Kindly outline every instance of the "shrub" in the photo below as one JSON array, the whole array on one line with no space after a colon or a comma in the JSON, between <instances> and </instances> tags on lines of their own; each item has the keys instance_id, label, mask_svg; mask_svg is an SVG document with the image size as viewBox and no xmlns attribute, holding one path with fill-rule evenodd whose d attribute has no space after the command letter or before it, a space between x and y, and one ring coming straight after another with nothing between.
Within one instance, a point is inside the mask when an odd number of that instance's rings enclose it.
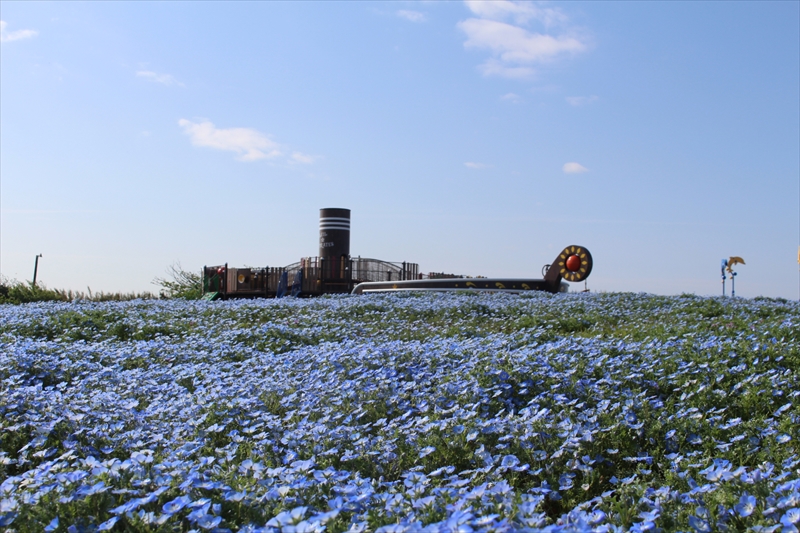
<instances>
[{"instance_id":1,"label":"shrub","mask_svg":"<svg viewBox=\"0 0 800 533\"><path fill-rule=\"evenodd\" d=\"M71 294L60 290L48 289L43 284L33 285L32 283L22 282L15 280L10 280L3 278L0 282L0 303L7 303L16 304L43 301L68 301L72 299Z\"/></svg>"},{"instance_id":2,"label":"shrub","mask_svg":"<svg viewBox=\"0 0 800 533\"><path fill-rule=\"evenodd\" d=\"M170 299L177 298L189 300L196 300L201 298L203 294L202 281L201 273L182 270L180 263L175 263L167 269L168 279L156 277L152 283L161 286L160 297L164 299Z\"/></svg>"}]
</instances>

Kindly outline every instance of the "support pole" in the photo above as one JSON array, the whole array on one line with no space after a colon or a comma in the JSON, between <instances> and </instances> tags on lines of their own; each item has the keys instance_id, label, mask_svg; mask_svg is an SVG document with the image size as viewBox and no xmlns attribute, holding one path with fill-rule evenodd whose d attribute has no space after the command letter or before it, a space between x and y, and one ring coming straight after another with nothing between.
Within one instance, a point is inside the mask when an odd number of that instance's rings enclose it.
<instances>
[{"instance_id":1,"label":"support pole","mask_svg":"<svg viewBox=\"0 0 800 533\"><path fill-rule=\"evenodd\" d=\"M722 296L725 297L725 290L726 272L725 272L728 265L728 260L726 259L722 259L721 262L721 267L722 289Z\"/></svg>"},{"instance_id":2,"label":"support pole","mask_svg":"<svg viewBox=\"0 0 800 533\"><path fill-rule=\"evenodd\" d=\"M41 256L42 258L42 254L41 253L35 256L35 262L32 285L36 287L38 268L38 261Z\"/></svg>"}]
</instances>

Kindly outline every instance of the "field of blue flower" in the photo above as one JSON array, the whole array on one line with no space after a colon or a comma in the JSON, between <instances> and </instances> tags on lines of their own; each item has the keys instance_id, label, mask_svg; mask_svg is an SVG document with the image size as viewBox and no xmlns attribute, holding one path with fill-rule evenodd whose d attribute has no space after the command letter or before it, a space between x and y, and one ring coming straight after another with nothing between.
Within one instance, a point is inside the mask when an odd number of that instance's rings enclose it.
<instances>
[{"instance_id":1,"label":"field of blue flower","mask_svg":"<svg viewBox=\"0 0 800 533\"><path fill-rule=\"evenodd\" d=\"M534 294L519 296L496 294L403 294L228 302L158 301L48 303L0 306L0 527L12 532L157 531L329 532L352 531L771 531L796 532L800 521L800 306L797 302L624 294Z\"/></svg>"}]
</instances>

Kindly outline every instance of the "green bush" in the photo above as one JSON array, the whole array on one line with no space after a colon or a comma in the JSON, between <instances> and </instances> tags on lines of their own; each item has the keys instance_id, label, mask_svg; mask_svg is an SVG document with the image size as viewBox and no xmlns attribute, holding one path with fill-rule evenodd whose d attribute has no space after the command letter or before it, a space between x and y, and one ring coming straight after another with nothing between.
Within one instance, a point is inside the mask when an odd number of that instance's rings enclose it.
<instances>
[{"instance_id":1,"label":"green bush","mask_svg":"<svg viewBox=\"0 0 800 533\"><path fill-rule=\"evenodd\" d=\"M177 298L189 300L198 300L203 296L202 275L198 272L192 272L183 270L180 263L175 263L166 270L170 279L155 277L153 283L162 287L160 294L161 299L170 299Z\"/></svg>"},{"instance_id":2,"label":"green bush","mask_svg":"<svg viewBox=\"0 0 800 533\"><path fill-rule=\"evenodd\" d=\"M34 285L30 283L13 280L2 279L0 282L0 303L8 303L15 304L44 301L68 301L72 300L72 292L68 293L60 290L49 289L41 284Z\"/></svg>"},{"instance_id":3,"label":"green bush","mask_svg":"<svg viewBox=\"0 0 800 533\"><path fill-rule=\"evenodd\" d=\"M153 299L158 297L151 292L134 293L119 293L93 292L87 287L88 294L78 291L55 289L50 289L41 283L35 284L2 278L0 282L0 304L20 304L33 302L56 301L67 302L77 300L106 301L125 301L137 299Z\"/></svg>"},{"instance_id":4,"label":"green bush","mask_svg":"<svg viewBox=\"0 0 800 533\"><path fill-rule=\"evenodd\" d=\"M34 284L4 278L0 279L0 304L18 304L34 302L53 301L67 302L80 299L94 301L124 301L136 299L177 299L196 300L202 298L202 275L198 272L191 272L183 270L180 264L176 263L167 268L167 278L154 278L153 283L161 287L158 296L150 292L132 293L93 292L87 286L87 293L78 291L55 289L50 289L41 283Z\"/></svg>"}]
</instances>

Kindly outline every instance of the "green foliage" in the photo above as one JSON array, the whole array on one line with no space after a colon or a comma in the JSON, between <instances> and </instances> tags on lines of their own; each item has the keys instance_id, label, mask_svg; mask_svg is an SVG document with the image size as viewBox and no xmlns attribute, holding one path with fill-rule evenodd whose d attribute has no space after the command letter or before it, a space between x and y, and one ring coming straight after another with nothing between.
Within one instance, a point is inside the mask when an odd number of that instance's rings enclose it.
<instances>
[{"instance_id":1,"label":"green foliage","mask_svg":"<svg viewBox=\"0 0 800 533\"><path fill-rule=\"evenodd\" d=\"M49 301L68 301L72 299L73 293L58 290L48 289L42 284L33 285L32 283L22 282L15 280L2 279L0 282L0 303L19 304L23 303Z\"/></svg>"},{"instance_id":2,"label":"green foliage","mask_svg":"<svg viewBox=\"0 0 800 533\"><path fill-rule=\"evenodd\" d=\"M153 299L157 297L153 294L148 292L136 293L120 293L92 292L90 288L87 288L88 293L77 291L47 288L42 282L36 284L3 278L0 282L0 304L20 304L36 302L68 302L78 300L87 300L100 302L107 301L127 301L137 299Z\"/></svg>"},{"instance_id":3,"label":"green foliage","mask_svg":"<svg viewBox=\"0 0 800 533\"><path fill-rule=\"evenodd\" d=\"M47 288L42 282L34 284L4 278L0 279L0 304L20 304L36 302L68 302L78 300L84 300L100 302L111 301L128 301L138 299L154 299L159 297L163 299L171 299L176 298L190 300L199 300L202 296L202 277L200 273L182 270L181 264L177 263L170 266L167 270L168 274L166 278L155 277L153 283L161 287L158 296L150 292L133 292L129 293L117 292L94 292L87 286L87 292Z\"/></svg>"},{"instance_id":4,"label":"green foliage","mask_svg":"<svg viewBox=\"0 0 800 533\"><path fill-rule=\"evenodd\" d=\"M198 300L203 296L202 275L197 272L186 271L181 267L180 263L175 263L167 269L167 278L156 277L152 283L161 286L160 297L169 299L176 298L188 300Z\"/></svg>"}]
</instances>

